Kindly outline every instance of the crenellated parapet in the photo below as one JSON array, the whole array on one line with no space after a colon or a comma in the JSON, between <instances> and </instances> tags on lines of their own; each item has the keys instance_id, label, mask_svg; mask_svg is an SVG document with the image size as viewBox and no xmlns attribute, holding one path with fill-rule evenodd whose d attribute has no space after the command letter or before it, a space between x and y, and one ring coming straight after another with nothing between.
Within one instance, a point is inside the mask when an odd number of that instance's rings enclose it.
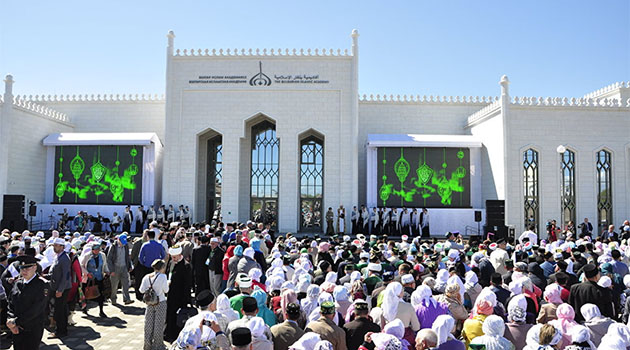
<instances>
[{"instance_id":1,"label":"crenellated parapet","mask_svg":"<svg viewBox=\"0 0 630 350\"><path fill-rule=\"evenodd\" d=\"M24 99L19 96L14 96L13 107L45 118L51 119L56 121L68 123L69 119L65 113L59 112L51 108L41 105L29 100Z\"/></svg>"},{"instance_id":2,"label":"crenellated parapet","mask_svg":"<svg viewBox=\"0 0 630 350\"><path fill-rule=\"evenodd\" d=\"M252 49L239 48L232 49L229 48L225 49L175 49L173 57L352 57L348 49L307 49L280 49L273 49L260 48Z\"/></svg>"},{"instance_id":3,"label":"crenellated parapet","mask_svg":"<svg viewBox=\"0 0 630 350\"><path fill-rule=\"evenodd\" d=\"M620 89L625 89L630 88L630 81L626 81L628 82L617 82L604 87L592 92L587 94L582 97L585 98L596 98L600 96L604 95L610 92Z\"/></svg>"},{"instance_id":4,"label":"crenellated parapet","mask_svg":"<svg viewBox=\"0 0 630 350\"><path fill-rule=\"evenodd\" d=\"M464 105L477 104L487 104L496 101L499 97L491 96L456 96L422 95L424 96L416 95L411 95L375 94L364 94L359 97L359 102L385 102L408 103L441 104L460 104Z\"/></svg>"},{"instance_id":5,"label":"crenellated parapet","mask_svg":"<svg viewBox=\"0 0 630 350\"><path fill-rule=\"evenodd\" d=\"M607 107L611 108L630 107L630 99L623 100L615 98L598 98L584 97L580 98L554 97L520 97L516 96L511 98L511 105L530 106L540 106L563 107Z\"/></svg>"},{"instance_id":6,"label":"crenellated parapet","mask_svg":"<svg viewBox=\"0 0 630 350\"><path fill-rule=\"evenodd\" d=\"M18 96L15 98L26 101L51 103L60 102L114 102L118 103L123 102L148 102L163 103L165 100L165 94L94 94L86 95L88 94L71 95L26 95Z\"/></svg>"}]
</instances>

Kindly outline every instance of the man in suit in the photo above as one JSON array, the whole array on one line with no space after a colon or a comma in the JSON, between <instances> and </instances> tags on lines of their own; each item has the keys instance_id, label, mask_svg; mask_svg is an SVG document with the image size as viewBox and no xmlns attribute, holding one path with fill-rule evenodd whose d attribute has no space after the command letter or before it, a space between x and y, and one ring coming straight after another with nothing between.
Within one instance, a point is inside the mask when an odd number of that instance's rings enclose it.
<instances>
[{"instance_id":1,"label":"man in suit","mask_svg":"<svg viewBox=\"0 0 630 350\"><path fill-rule=\"evenodd\" d=\"M67 335L68 311L67 299L69 291L71 287L71 264L68 254L64 251L65 245L65 241L61 238L55 238L53 241L53 247L56 257L50 269L51 291L54 302L54 313L53 317L56 323L56 332L50 334L49 338L60 338Z\"/></svg>"},{"instance_id":2,"label":"man in suit","mask_svg":"<svg viewBox=\"0 0 630 350\"><path fill-rule=\"evenodd\" d=\"M135 217L135 233L142 233L144 225L144 221L145 213L142 206L138 206Z\"/></svg>"},{"instance_id":3,"label":"man in suit","mask_svg":"<svg viewBox=\"0 0 630 350\"><path fill-rule=\"evenodd\" d=\"M380 333L380 326L370 320L368 315L369 313L367 302L361 299L357 299L354 303L354 308L355 320L345 324L343 327L346 333L346 343L349 350L357 350L364 340L364 336L369 332Z\"/></svg>"},{"instance_id":4,"label":"man in suit","mask_svg":"<svg viewBox=\"0 0 630 350\"><path fill-rule=\"evenodd\" d=\"M286 350L300 338L301 338L304 332L299 326L297 322L301 315L300 306L294 302L287 305L287 311L288 319L281 323L275 325L271 327L271 331L273 338L274 350Z\"/></svg>"},{"instance_id":5,"label":"man in suit","mask_svg":"<svg viewBox=\"0 0 630 350\"><path fill-rule=\"evenodd\" d=\"M210 290L209 276L208 265L205 264L210 255L211 249L209 245L210 238L204 235L200 237L201 244L193 249L191 261L193 276L193 282L195 291L195 295L204 290Z\"/></svg>"},{"instance_id":6,"label":"man in suit","mask_svg":"<svg viewBox=\"0 0 630 350\"><path fill-rule=\"evenodd\" d=\"M129 233L131 230L131 224L133 221L133 215L130 209L130 206L127 206L123 215L123 232L125 232Z\"/></svg>"}]
</instances>

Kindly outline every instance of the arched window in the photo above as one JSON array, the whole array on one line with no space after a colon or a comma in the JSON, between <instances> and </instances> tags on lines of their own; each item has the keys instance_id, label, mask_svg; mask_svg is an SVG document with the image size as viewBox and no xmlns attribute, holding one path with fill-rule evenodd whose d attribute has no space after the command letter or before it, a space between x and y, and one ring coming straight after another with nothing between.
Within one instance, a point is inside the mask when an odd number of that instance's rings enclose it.
<instances>
[{"instance_id":1,"label":"arched window","mask_svg":"<svg viewBox=\"0 0 630 350\"><path fill-rule=\"evenodd\" d=\"M306 231L323 232L322 220L323 190L324 170L323 172L324 160L323 141L315 136L310 136L300 141L300 150L301 154L300 161L300 216L301 230Z\"/></svg>"},{"instance_id":2,"label":"arched window","mask_svg":"<svg viewBox=\"0 0 630 350\"><path fill-rule=\"evenodd\" d=\"M611 168L612 162L611 157L611 153L605 150L601 150L597 152L596 168L597 172L597 198L598 220L598 225L599 233L606 229L612 222L612 173Z\"/></svg>"},{"instance_id":3,"label":"arched window","mask_svg":"<svg viewBox=\"0 0 630 350\"><path fill-rule=\"evenodd\" d=\"M526 230L531 226L534 226L535 231L539 232L539 193L538 170L538 152L532 149L528 149L523 153L524 189L524 215L525 220L524 225Z\"/></svg>"},{"instance_id":4,"label":"arched window","mask_svg":"<svg viewBox=\"0 0 630 350\"><path fill-rule=\"evenodd\" d=\"M277 225L277 216L279 184L279 140L276 136L275 125L269 121L262 121L252 127L251 160L251 217L257 222L262 222L270 225L275 228Z\"/></svg>"},{"instance_id":5,"label":"arched window","mask_svg":"<svg viewBox=\"0 0 630 350\"><path fill-rule=\"evenodd\" d=\"M569 221L573 221L574 226L576 223L576 213L575 168L575 153L572 151L567 149L564 153L560 155L561 159L561 174L562 178L561 185L561 211L562 209L564 223L562 223L562 227L565 227Z\"/></svg>"},{"instance_id":6,"label":"arched window","mask_svg":"<svg viewBox=\"0 0 630 350\"><path fill-rule=\"evenodd\" d=\"M219 220L221 216L221 198L222 176L222 137L219 135L208 140L207 145L207 158L208 162L207 169L206 195L207 201L207 217L215 220Z\"/></svg>"}]
</instances>

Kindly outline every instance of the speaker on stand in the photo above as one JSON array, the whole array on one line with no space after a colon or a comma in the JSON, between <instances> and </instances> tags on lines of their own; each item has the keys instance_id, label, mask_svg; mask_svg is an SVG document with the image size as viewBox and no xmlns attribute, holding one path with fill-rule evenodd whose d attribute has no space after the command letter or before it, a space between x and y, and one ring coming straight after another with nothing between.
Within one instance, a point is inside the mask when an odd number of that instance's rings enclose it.
<instances>
[{"instance_id":1,"label":"speaker on stand","mask_svg":"<svg viewBox=\"0 0 630 350\"><path fill-rule=\"evenodd\" d=\"M492 240L495 241L502 238L507 239L508 234L508 230L505 224L505 200L486 200L486 223L483 230L487 233L492 233L493 235Z\"/></svg>"},{"instance_id":2,"label":"speaker on stand","mask_svg":"<svg viewBox=\"0 0 630 350\"><path fill-rule=\"evenodd\" d=\"M1 228L6 228L12 231L23 232L27 227L27 222L24 217L25 203L25 195L3 195L3 215L0 224Z\"/></svg>"},{"instance_id":3,"label":"speaker on stand","mask_svg":"<svg viewBox=\"0 0 630 350\"><path fill-rule=\"evenodd\" d=\"M29 201L29 230L33 231L33 217L36 217L37 215L37 209L36 202L32 201Z\"/></svg>"}]
</instances>

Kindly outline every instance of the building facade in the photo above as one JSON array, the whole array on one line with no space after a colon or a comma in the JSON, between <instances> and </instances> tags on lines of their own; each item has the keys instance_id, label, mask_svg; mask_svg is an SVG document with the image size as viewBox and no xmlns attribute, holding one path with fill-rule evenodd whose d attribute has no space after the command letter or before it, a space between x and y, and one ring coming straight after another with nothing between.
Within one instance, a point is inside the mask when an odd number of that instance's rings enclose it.
<instances>
[{"instance_id":1,"label":"building facade","mask_svg":"<svg viewBox=\"0 0 630 350\"><path fill-rule=\"evenodd\" d=\"M601 225L619 223L630 216L630 82L616 83L579 98L510 97L508 77L502 76L497 97L359 95L359 58L358 31L351 32L351 48L340 50L253 49L189 50L175 48L173 32L168 32L166 54L166 90L162 96L128 95L87 96L13 95L13 77L7 75L0 113L1 123L0 194L22 194L40 205L35 221L43 222L65 205L54 202L54 147L63 144L64 137L57 137L58 143L41 142L50 135L101 133L92 144L112 145L118 133L154 133L159 140L154 160L143 165L157 185L143 189L153 194L144 197L142 205L179 204L190 206L194 222L211 219L219 210L225 221L257 219L272 223L280 232L319 231L327 208L346 207L346 232L352 207L364 204L370 207L378 205L368 157L370 135L391 135L392 146L403 135L418 135L418 145L441 147L479 145L471 148L471 203L467 208L435 210L436 234L457 216L457 230L476 225L472 211L485 211L485 200L505 200L505 223L520 231L528 224L535 224L540 232L548 219L583 221L584 216ZM89 205L71 207L107 213L121 206Z\"/></svg>"}]
</instances>

